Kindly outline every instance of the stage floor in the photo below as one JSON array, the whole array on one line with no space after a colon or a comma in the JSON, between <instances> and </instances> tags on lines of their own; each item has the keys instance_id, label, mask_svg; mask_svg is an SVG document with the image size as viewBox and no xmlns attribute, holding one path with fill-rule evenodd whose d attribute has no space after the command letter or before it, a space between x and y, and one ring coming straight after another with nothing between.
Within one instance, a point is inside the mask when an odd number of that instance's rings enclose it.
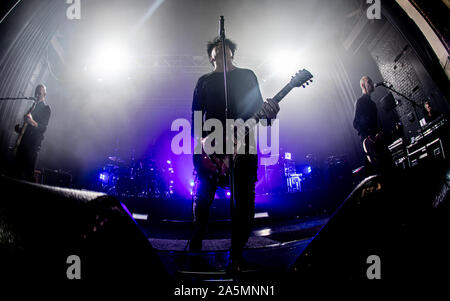
<instances>
[{"instance_id":1,"label":"stage floor","mask_svg":"<svg viewBox=\"0 0 450 301\"><path fill-rule=\"evenodd\" d=\"M172 276L180 278L180 271L191 271L212 272L223 271L229 263L230 233L231 221L214 221L210 223L203 245L202 251L198 253L191 253L187 252L188 241L192 233L192 224L188 222L159 222L154 223L140 222L139 224L167 270ZM272 220L268 218L260 218L256 219L252 234L244 250L243 255L249 267L264 278L276 278L289 269L313 238L328 221L329 216L284 220ZM220 273L208 275L201 273L194 276L214 277L212 275L221 278ZM200 259L202 266L197 265Z\"/></svg>"}]
</instances>

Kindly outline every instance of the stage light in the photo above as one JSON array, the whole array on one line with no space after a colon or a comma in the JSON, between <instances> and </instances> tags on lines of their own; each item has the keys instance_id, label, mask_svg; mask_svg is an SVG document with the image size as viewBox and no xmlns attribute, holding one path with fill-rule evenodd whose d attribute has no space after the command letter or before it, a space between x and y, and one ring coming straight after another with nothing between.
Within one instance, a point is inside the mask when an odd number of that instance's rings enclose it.
<instances>
[{"instance_id":1,"label":"stage light","mask_svg":"<svg viewBox=\"0 0 450 301\"><path fill-rule=\"evenodd\" d=\"M124 43L122 43L115 41L110 41L98 46L92 50L92 56L86 70L88 71L99 81L115 79L124 79L128 78L132 60L128 50Z\"/></svg>"},{"instance_id":2,"label":"stage light","mask_svg":"<svg viewBox=\"0 0 450 301\"><path fill-rule=\"evenodd\" d=\"M254 230L254 234L257 236L268 236L272 234L272 232L270 228L266 228L261 230L255 231Z\"/></svg>"},{"instance_id":3,"label":"stage light","mask_svg":"<svg viewBox=\"0 0 450 301\"><path fill-rule=\"evenodd\" d=\"M99 180L103 183L107 183L109 178L109 174L105 172L101 172L99 175Z\"/></svg>"},{"instance_id":4,"label":"stage light","mask_svg":"<svg viewBox=\"0 0 450 301\"><path fill-rule=\"evenodd\" d=\"M190 186L192 187L196 184L195 183L192 179L190 182Z\"/></svg>"},{"instance_id":5,"label":"stage light","mask_svg":"<svg viewBox=\"0 0 450 301\"><path fill-rule=\"evenodd\" d=\"M136 220L146 220L148 219L148 215L146 214L144 214L132 213L132 217Z\"/></svg>"},{"instance_id":6,"label":"stage light","mask_svg":"<svg viewBox=\"0 0 450 301\"><path fill-rule=\"evenodd\" d=\"M298 70L300 61L300 54L294 51L290 51L284 50L286 51L280 51L274 56L274 60L272 61L272 65L273 73L279 76L291 76L295 74Z\"/></svg>"},{"instance_id":7,"label":"stage light","mask_svg":"<svg viewBox=\"0 0 450 301\"><path fill-rule=\"evenodd\" d=\"M258 212L254 214L254 217L255 219L260 218L264 218L269 217L269 216L268 212Z\"/></svg>"},{"instance_id":8,"label":"stage light","mask_svg":"<svg viewBox=\"0 0 450 301\"><path fill-rule=\"evenodd\" d=\"M171 164L171 161L169 160L165 161L168 163L166 164Z\"/></svg>"},{"instance_id":9,"label":"stage light","mask_svg":"<svg viewBox=\"0 0 450 301\"><path fill-rule=\"evenodd\" d=\"M312 167L308 165L303 168L303 173L306 175L310 174L312 170Z\"/></svg>"},{"instance_id":10,"label":"stage light","mask_svg":"<svg viewBox=\"0 0 450 301\"><path fill-rule=\"evenodd\" d=\"M284 157L286 160L290 160L292 157L291 158L291 153L286 152Z\"/></svg>"}]
</instances>

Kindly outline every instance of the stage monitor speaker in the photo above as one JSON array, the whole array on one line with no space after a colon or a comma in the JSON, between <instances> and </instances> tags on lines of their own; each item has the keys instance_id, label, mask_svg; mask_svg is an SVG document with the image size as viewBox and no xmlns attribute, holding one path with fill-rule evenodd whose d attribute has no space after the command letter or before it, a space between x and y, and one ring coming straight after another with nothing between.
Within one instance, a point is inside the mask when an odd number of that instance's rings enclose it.
<instances>
[{"instance_id":1,"label":"stage monitor speaker","mask_svg":"<svg viewBox=\"0 0 450 301\"><path fill-rule=\"evenodd\" d=\"M171 282L171 278L166 272L155 251L137 225L124 205L116 199L101 193L60 188L24 182L0 176L0 277L27 281L68 280L67 273L70 263L75 263L70 255L78 256L81 280L113 280L117 283L123 280L131 280L146 281L148 290L164 290Z\"/></svg>"},{"instance_id":2,"label":"stage monitor speaker","mask_svg":"<svg viewBox=\"0 0 450 301\"><path fill-rule=\"evenodd\" d=\"M43 169L42 174L42 184L60 187L64 187L69 188L72 186L72 177L69 173L62 171L59 170Z\"/></svg>"},{"instance_id":3,"label":"stage monitor speaker","mask_svg":"<svg viewBox=\"0 0 450 301\"><path fill-rule=\"evenodd\" d=\"M448 164L430 165L413 170L396 170L385 176L371 176L358 185L306 248L292 267L287 277L291 283L301 283L313 281L367 281L370 256L375 255L380 259L381 278L392 282L442 280L442 275L448 278L449 256L450 247L447 242L450 226L448 217L449 209L450 170Z\"/></svg>"}]
</instances>

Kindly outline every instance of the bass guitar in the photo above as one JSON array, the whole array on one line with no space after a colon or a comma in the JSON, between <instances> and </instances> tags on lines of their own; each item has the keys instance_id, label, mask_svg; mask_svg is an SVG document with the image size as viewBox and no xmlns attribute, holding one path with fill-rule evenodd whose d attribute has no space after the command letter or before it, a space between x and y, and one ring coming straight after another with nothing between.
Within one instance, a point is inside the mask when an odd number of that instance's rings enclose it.
<instances>
[{"instance_id":1,"label":"bass guitar","mask_svg":"<svg viewBox=\"0 0 450 301\"><path fill-rule=\"evenodd\" d=\"M28 124L25 120L21 128L19 128L19 134L16 140L16 142L13 148L13 152L14 156L14 158L17 154L18 149L22 141L22 139L27 128ZM34 101L32 105L25 115L25 116L32 113L33 112L35 108L37 103Z\"/></svg>"},{"instance_id":2,"label":"bass guitar","mask_svg":"<svg viewBox=\"0 0 450 301\"><path fill-rule=\"evenodd\" d=\"M363 149L367 159L369 163L376 165L379 165L383 159L384 149L384 136L382 132L380 132L375 135L368 136L368 137L363 140Z\"/></svg>"}]
</instances>

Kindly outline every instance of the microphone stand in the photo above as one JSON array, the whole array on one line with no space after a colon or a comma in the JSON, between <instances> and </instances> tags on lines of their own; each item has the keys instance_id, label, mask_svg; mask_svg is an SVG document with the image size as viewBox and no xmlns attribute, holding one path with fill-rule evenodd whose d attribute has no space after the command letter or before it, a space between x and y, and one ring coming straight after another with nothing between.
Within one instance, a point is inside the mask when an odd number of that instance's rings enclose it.
<instances>
[{"instance_id":1,"label":"microphone stand","mask_svg":"<svg viewBox=\"0 0 450 301\"><path fill-rule=\"evenodd\" d=\"M30 97L2 97L1 99L0 97L0 101L7 100L33 100L34 102L34 98Z\"/></svg>"},{"instance_id":2,"label":"microphone stand","mask_svg":"<svg viewBox=\"0 0 450 301\"><path fill-rule=\"evenodd\" d=\"M225 119L228 119L228 97L227 74L227 58L226 53L225 36L224 21L224 17L220 15L219 32L222 46L223 58L223 68L224 88L225 110ZM234 177L234 165L233 154L229 154L229 161L230 179L229 183L230 187L230 215L232 219L232 217L235 206L235 200ZM233 135L234 138L234 132ZM233 142L234 145L234 141Z\"/></svg>"}]
</instances>

